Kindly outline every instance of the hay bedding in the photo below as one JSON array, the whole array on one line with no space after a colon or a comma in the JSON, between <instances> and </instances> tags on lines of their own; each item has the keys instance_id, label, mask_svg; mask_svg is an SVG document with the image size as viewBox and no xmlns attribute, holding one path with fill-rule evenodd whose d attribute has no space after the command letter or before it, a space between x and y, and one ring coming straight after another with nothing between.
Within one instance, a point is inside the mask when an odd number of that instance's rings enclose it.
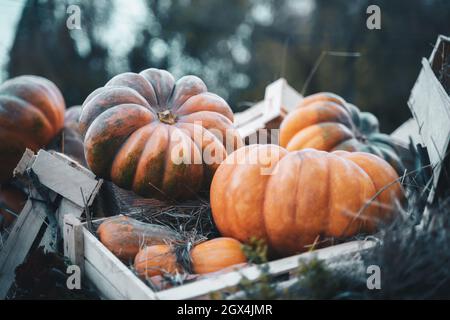
<instances>
[{"instance_id":1,"label":"hay bedding","mask_svg":"<svg viewBox=\"0 0 450 320\"><path fill-rule=\"evenodd\" d=\"M134 192L122 189L109 181L105 181L91 211L86 217L87 224L89 231L97 237L96 231L103 220L96 221L97 218L124 215L142 222L161 226L177 232L180 237L179 241L172 244L178 262L184 269L185 273L165 274L160 277L155 277L151 280L147 279L146 283L154 290L160 290L172 286L180 285L198 279L199 276L190 274L191 264L189 252L194 245L206 240L215 238L220 236L212 218L211 209L206 195L199 195L197 199L171 203L155 199L148 199L138 196ZM131 262L128 267L134 271Z\"/></svg>"},{"instance_id":2,"label":"hay bedding","mask_svg":"<svg viewBox=\"0 0 450 320\"><path fill-rule=\"evenodd\" d=\"M170 203L154 199L149 199L143 198L130 191L122 189L118 187L109 181L105 181L98 197L94 204L93 212L93 216L98 217L106 217L119 215L123 215L131 217L139 221L154 224L161 225L174 230L178 232L185 237L203 239L210 239L220 236L213 222L209 202L205 197L199 196L197 199L174 203ZM95 228L99 225L94 223Z\"/></svg>"}]
</instances>

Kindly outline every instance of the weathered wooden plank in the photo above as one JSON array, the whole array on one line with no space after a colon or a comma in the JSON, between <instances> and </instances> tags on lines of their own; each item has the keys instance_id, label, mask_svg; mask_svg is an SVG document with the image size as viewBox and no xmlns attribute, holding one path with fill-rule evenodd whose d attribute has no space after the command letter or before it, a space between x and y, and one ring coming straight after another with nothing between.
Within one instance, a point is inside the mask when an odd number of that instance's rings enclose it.
<instances>
[{"instance_id":1,"label":"weathered wooden plank","mask_svg":"<svg viewBox=\"0 0 450 320\"><path fill-rule=\"evenodd\" d=\"M409 145L410 139L410 137L415 145L419 144L423 145L422 139L419 132L419 128L417 122L414 118L411 118L405 122L390 134L391 137L401 142L406 145Z\"/></svg>"},{"instance_id":2,"label":"weathered wooden plank","mask_svg":"<svg viewBox=\"0 0 450 320\"><path fill-rule=\"evenodd\" d=\"M120 291L118 288L114 287L109 278L105 278L104 274L95 266L90 262L86 260L84 264L85 266L85 273L86 277L95 288L98 293L102 299L113 300L125 300L126 298Z\"/></svg>"},{"instance_id":3,"label":"weathered wooden plank","mask_svg":"<svg viewBox=\"0 0 450 320\"><path fill-rule=\"evenodd\" d=\"M92 203L93 199L92 195L95 189L97 191L101 182L94 179L91 174L86 174L83 169L76 168L60 158L55 156L44 150L40 150L32 166L32 169L43 185L71 201L80 207L84 207L84 200L81 191L82 190L85 198L86 198L89 206Z\"/></svg>"},{"instance_id":4,"label":"weathered wooden plank","mask_svg":"<svg viewBox=\"0 0 450 320\"><path fill-rule=\"evenodd\" d=\"M444 89L435 76L427 59L422 59L422 69L416 82L412 90L408 103L412 113L418 124L420 134L423 142L427 149L431 163L434 167L434 185L437 185L441 169L441 163L447 152L450 139L450 99Z\"/></svg>"},{"instance_id":5,"label":"weathered wooden plank","mask_svg":"<svg viewBox=\"0 0 450 320\"><path fill-rule=\"evenodd\" d=\"M303 96L288 84L284 77L268 85L265 92L266 111L265 114L267 120L271 120L276 117L281 115L282 111L286 113L295 109L303 98Z\"/></svg>"},{"instance_id":6,"label":"weathered wooden plank","mask_svg":"<svg viewBox=\"0 0 450 320\"><path fill-rule=\"evenodd\" d=\"M102 292L106 295L110 295L109 298L117 298L134 300L135 299L156 299L155 293L115 256L101 244L101 242L96 238L85 228L83 229L85 268L86 274L97 288L108 288L115 287L120 294L120 297L114 293ZM102 283L105 281L110 283Z\"/></svg>"},{"instance_id":7,"label":"weathered wooden plank","mask_svg":"<svg viewBox=\"0 0 450 320\"><path fill-rule=\"evenodd\" d=\"M94 179L96 178L95 174L91 171L72 159L68 156L62 153L54 151L50 151L51 154L60 159L69 165L82 173Z\"/></svg>"},{"instance_id":8,"label":"weathered wooden plank","mask_svg":"<svg viewBox=\"0 0 450 320\"><path fill-rule=\"evenodd\" d=\"M280 119L287 113L297 107L298 104L301 100L304 97L289 85L285 79L281 78L267 86L265 92L264 100L256 104L250 108L242 112L235 115L235 126L243 139L253 135L261 129L266 128L267 124L275 119L280 118Z\"/></svg>"},{"instance_id":9,"label":"weathered wooden plank","mask_svg":"<svg viewBox=\"0 0 450 320\"><path fill-rule=\"evenodd\" d=\"M83 226L78 218L71 214L66 214L64 217L63 238L64 240L64 256L70 260L72 264L76 265L80 268L82 276L84 273L84 239L82 230Z\"/></svg>"},{"instance_id":10,"label":"weathered wooden plank","mask_svg":"<svg viewBox=\"0 0 450 320\"><path fill-rule=\"evenodd\" d=\"M450 45L450 37L442 35L439 35L435 45L431 54L429 60L430 65L433 65L436 60L437 62L440 57L438 56L443 53L439 51L442 49L441 46L444 42L446 45Z\"/></svg>"},{"instance_id":11,"label":"weathered wooden plank","mask_svg":"<svg viewBox=\"0 0 450 320\"><path fill-rule=\"evenodd\" d=\"M257 266L251 266L240 270L217 276L213 278L208 278L204 279L178 287L165 290L157 293L158 299L172 299L179 300L200 298L208 295L213 292L218 292L236 287L244 276L251 281L258 279L261 273ZM299 266L300 260L305 260L313 258L314 256L321 260L331 259L341 255L346 255L359 252L370 248L374 246L376 242L370 241L354 241L310 252L305 253L274 261L269 263L269 273L272 275L277 275L285 273L295 269Z\"/></svg>"},{"instance_id":12,"label":"weathered wooden plank","mask_svg":"<svg viewBox=\"0 0 450 320\"><path fill-rule=\"evenodd\" d=\"M64 224L64 219L65 215L70 214L72 215L76 218L80 218L82 214L84 211L84 207L79 206L74 203L71 201L64 198L63 198L59 207L58 208L56 215L57 215L58 223L60 230L63 230Z\"/></svg>"},{"instance_id":13,"label":"weathered wooden plank","mask_svg":"<svg viewBox=\"0 0 450 320\"><path fill-rule=\"evenodd\" d=\"M29 199L25 205L21 213L17 219L3 249L0 253L0 299L4 299L6 296L15 278L15 268L24 261L30 250L38 234L46 219L46 207L45 203L35 200ZM36 193L32 192L31 197L39 199Z\"/></svg>"},{"instance_id":14,"label":"weathered wooden plank","mask_svg":"<svg viewBox=\"0 0 450 320\"><path fill-rule=\"evenodd\" d=\"M235 113L234 118L234 126L239 129L240 128L250 123L263 116L264 106L264 102L262 101L257 103L245 110L241 112Z\"/></svg>"},{"instance_id":15,"label":"weathered wooden plank","mask_svg":"<svg viewBox=\"0 0 450 320\"><path fill-rule=\"evenodd\" d=\"M13 174L14 176L23 175L28 168L31 167L35 159L35 155L33 151L29 149L26 149L21 159L14 170Z\"/></svg>"}]
</instances>

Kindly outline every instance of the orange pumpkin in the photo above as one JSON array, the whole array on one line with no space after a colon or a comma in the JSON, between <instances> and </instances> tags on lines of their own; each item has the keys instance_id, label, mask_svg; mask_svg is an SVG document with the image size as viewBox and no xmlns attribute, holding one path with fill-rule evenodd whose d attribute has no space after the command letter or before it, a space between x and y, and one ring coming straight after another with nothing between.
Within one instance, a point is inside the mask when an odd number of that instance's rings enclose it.
<instances>
[{"instance_id":1,"label":"orange pumpkin","mask_svg":"<svg viewBox=\"0 0 450 320\"><path fill-rule=\"evenodd\" d=\"M134 261L135 256L142 247L157 244L161 244L177 240L178 236L176 232L162 226L145 223L126 216L119 216L117 217L109 218L101 223L97 230L97 234L101 242L114 254L120 259L126 262Z\"/></svg>"},{"instance_id":2,"label":"orange pumpkin","mask_svg":"<svg viewBox=\"0 0 450 320\"><path fill-rule=\"evenodd\" d=\"M222 235L235 238L246 243L251 237L264 238L273 254L288 255L304 251L319 238L323 240L334 237L345 238L353 236L360 232L374 232L379 221L387 221L392 218L394 203L402 197L402 190L395 170L383 159L367 153L350 153L343 151L330 153L312 149L290 152L276 145L251 145L240 149L229 155L219 167L212 182L210 196L212 212L215 223ZM375 201L369 203L373 197Z\"/></svg>"},{"instance_id":3,"label":"orange pumpkin","mask_svg":"<svg viewBox=\"0 0 450 320\"><path fill-rule=\"evenodd\" d=\"M21 76L5 81L0 87L0 182L4 182L11 178L14 169L27 147L36 151L49 143L63 127L64 119L65 102L58 88L50 81L44 78L35 76Z\"/></svg>"},{"instance_id":4,"label":"orange pumpkin","mask_svg":"<svg viewBox=\"0 0 450 320\"><path fill-rule=\"evenodd\" d=\"M379 126L377 118L373 114L366 112L360 112L357 107L346 102L343 98L331 93L322 92L304 98L298 107L288 114L280 126L280 145L290 151L312 148L329 152L337 150L369 152L383 158L393 166L399 174L403 174L405 167L399 153L398 147L389 135L379 133Z\"/></svg>"},{"instance_id":5,"label":"orange pumpkin","mask_svg":"<svg viewBox=\"0 0 450 320\"><path fill-rule=\"evenodd\" d=\"M215 272L234 265L247 262L247 259L242 250L242 245L239 241L232 238L228 238L222 237L203 242L197 245L191 250L190 254L192 262L193 272L197 274L203 274Z\"/></svg>"},{"instance_id":6,"label":"orange pumpkin","mask_svg":"<svg viewBox=\"0 0 450 320\"><path fill-rule=\"evenodd\" d=\"M111 180L120 187L133 190L142 196L170 199L190 198L204 186L208 188L214 172L227 153L226 141L229 153L243 144L237 132L233 128L233 113L225 100L208 91L202 80L194 76L185 76L176 81L168 71L154 69L148 69L138 73L124 73L113 78L103 87L94 91L84 102L80 120L80 128L85 136L84 140L86 161L93 172L100 176Z\"/></svg>"},{"instance_id":7,"label":"orange pumpkin","mask_svg":"<svg viewBox=\"0 0 450 320\"><path fill-rule=\"evenodd\" d=\"M181 269L178 264L176 256L173 252L171 246L162 244L163 245L156 245L148 246L143 249L139 251L135 258L134 268L138 275L142 277L151 277L168 273L172 274L180 271Z\"/></svg>"},{"instance_id":8,"label":"orange pumpkin","mask_svg":"<svg viewBox=\"0 0 450 320\"><path fill-rule=\"evenodd\" d=\"M196 245L190 252L191 263L192 271L196 274L204 274L218 271L234 265L245 263L247 259L242 250L242 244L235 239L223 237L206 241ZM136 256L135 263L135 270L140 276L149 277L166 273L171 273L184 271L184 268L178 263L176 255L173 250L169 245L156 245L149 246L140 251Z\"/></svg>"},{"instance_id":9,"label":"orange pumpkin","mask_svg":"<svg viewBox=\"0 0 450 320\"><path fill-rule=\"evenodd\" d=\"M0 185L0 230L8 227L13 223L16 218L14 214L20 214L27 200L26 194L16 187L9 185ZM13 215L11 211L14 213Z\"/></svg>"}]
</instances>

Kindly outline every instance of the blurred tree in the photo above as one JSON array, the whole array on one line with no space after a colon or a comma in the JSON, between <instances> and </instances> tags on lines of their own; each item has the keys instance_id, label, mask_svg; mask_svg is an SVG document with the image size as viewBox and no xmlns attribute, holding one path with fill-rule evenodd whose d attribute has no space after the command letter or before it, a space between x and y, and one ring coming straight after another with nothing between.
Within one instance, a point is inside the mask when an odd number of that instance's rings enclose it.
<instances>
[{"instance_id":1,"label":"blurred tree","mask_svg":"<svg viewBox=\"0 0 450 320\"><path fill-rule=\"evenodd\" d=\"M138 71L150 67L166 68L178 77L188 73L197 75L204 79L210 90L224 96L235 110L243 109L249 103L263 99L265 86L281 76L286 78L293 87L300 91L317 60L324 51L359 52L360 58L326 55L306 90L307 94L319 91L333 91L378 116L383 130L390 131L410 116L406 101L420 69L420 57L428 57L438 34L450 34L450 0L412 0L408 1L370 0L219 0L212 1L190 0L124 0L76 1L28 0L18 27L8 70L10 77L28 72L51 78L62 90L69 104L80 104L91 91L102 85L115 74L126 71ZM68 4L80 4L82 30L67 30L65 23L68 16L65 11ZM367 30L366 25L366 7L375 3L381 7L381 30Z\"/></svg>"},{"instance_id":2,"label":"blurred tree","mask_svg":"<svg viewBox=\"0 0 450 320\"><path fill-rule=\"evenodd\" d=\"M82 30L69 30L66 25L66 20L69 16L66 12L66 7L75 1L51 1L27 0L22 16L17 28L16 37L10 52L10 59L8 67L8 73L10 77L26 74L34 74L46 77L54 82L63 92L67 106L81 104L86 96L94 89L108 81L109 76L105 67L108 50L96 38L95 32L98 24L106 22L113 7L106 1L85 1L80 4L82 15Z\"/></svg>"}]
</instances>

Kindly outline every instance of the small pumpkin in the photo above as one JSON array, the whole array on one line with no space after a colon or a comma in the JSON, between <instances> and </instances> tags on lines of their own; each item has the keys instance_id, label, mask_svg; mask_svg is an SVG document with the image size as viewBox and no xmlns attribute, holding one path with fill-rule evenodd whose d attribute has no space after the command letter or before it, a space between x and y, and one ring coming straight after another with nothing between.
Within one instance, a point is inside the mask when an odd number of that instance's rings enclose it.
<instances>
[{"instance_id":1,"label":"small pumpkin","mask_svg":"<svg viewBox=\"0 0 450 320\"><path fill-rule=\"evenodd\" d=\"M289 255L307 250L309 246L317 241L332 238L348 238L361 232L370 233L376 230L379 221L387 222L392 218L394 205L402 198L402 188L397 180L398 176L394 169L384 160L369 153L337 151L331 153L310 149L292 152L275 145L251 145L233 152L219 167L212 182L210 194L211 206L214 221L221 235L247 242L253 237L265 240L272 254L279 255Z\"/></svg>"},{"instance_id":2,"label":"small pumpkin","mask_svg":"<svg viewBox=\"0 0 450 320\"><path fill-rule=\"evenodd\" d=\"M85 155L88 165L97 175L110 180L124 189L132 190L145 197L155 197L172 200L191 198L204 186L208 188L215 170L228 153L244 144L233 126L233 114L227 102L217 95L209 92L203 81L195 76L185 76L177 80L167 71L151 68L138 73L123 73L113 78L103 87L96 90L85 100L80 118L80 129L84 135Z\"/></svg>"},{"instance_id":3,"label":"small pumpkin","mask_svg":"<svg viewBox=\"0 0 450 320\"><path fill-rule=\"evenodd\" d=\"M177 262L177 258L170 245L160 244L162 245L156 245L148 246L139 251L135 258L134 266L135 270L139 276L144 277L151 277L167 273L171 274L182 271L179 265Z\"/></svg>"},{"instance_id":4,"label":"small pumpkin","mask_svg":"<svg viewBox=\"0 0 450 320\"><path fill-rule=\"evenodd\" d=\"M280 126L280 145L290 151L312 148L325 151L345 150L354 152L358 151L372 153L388 161L396 170L398 174L403 174L405 167L399 153L398 147L390 136L379 132L379 124L377 118L369 112L362 112L355 106L346 102L343 98L331 93L323 92L308 96L301 101L300 105L286 116Z\"/></svg>"},{"instance_id":5,"label":"small pumpkin","mask_svg":"<svg viewBox=\"0 0 450 320\"><path fill-rule=\"evenodd\" d=\"M126 262L134 261L136 255L142 247L157 244L161 244L171 242L178 239L178 235L176 232L162 226L141 222L127 216L118 216L116 217L108 218L100 224L97 230L97 234L101 242L115 255L120 259Z\"/></svg>"},{"instance_id":6,"label":"small pumpkin","mask_svg":"<svg viewBox=\"0 0 450 320\"><path fill-rule=\"evenodd\" d=\"M21 76L5 81L0 87L0 183L9 180L12 176L13 170L23 154L26 148L36 151L45 146L56 136L63 127L64 119L65 102L59 89L50 81L42 77L26 75L28 76Z\"/></svg>"},{"instance_id":7,"label":"small pumpkin","mask_svg":"<svg viewBox=\"0 0 450 320\"><path fill-rule=\"evenodd\" d=\"M22 210L27 200L27 195L23 191L16 187L9 184L5 184L0 186L0 230L8 227L15 221L16 217Z\"/></svg>"},{"instance_id":8,"label":"small pumpkin","mask_svg":"<svg viewBox=\"0 0 450 320\"><path fill-rule=\"evenodd\" d=\"M248 260L242 250L242 244L237 240L230 238L223 237L206 241L196 245L190 250L190 254L191 266L187 269L192 269L193 273L198 274L203 274L216 272L234 265L245 263ZM134 267L137 273L142 277L151 277L168 273L183 272L186 266L181 266L173 249L170 245L153 245L143 249L136 255Z\"/></svg>"}]
</instances>

